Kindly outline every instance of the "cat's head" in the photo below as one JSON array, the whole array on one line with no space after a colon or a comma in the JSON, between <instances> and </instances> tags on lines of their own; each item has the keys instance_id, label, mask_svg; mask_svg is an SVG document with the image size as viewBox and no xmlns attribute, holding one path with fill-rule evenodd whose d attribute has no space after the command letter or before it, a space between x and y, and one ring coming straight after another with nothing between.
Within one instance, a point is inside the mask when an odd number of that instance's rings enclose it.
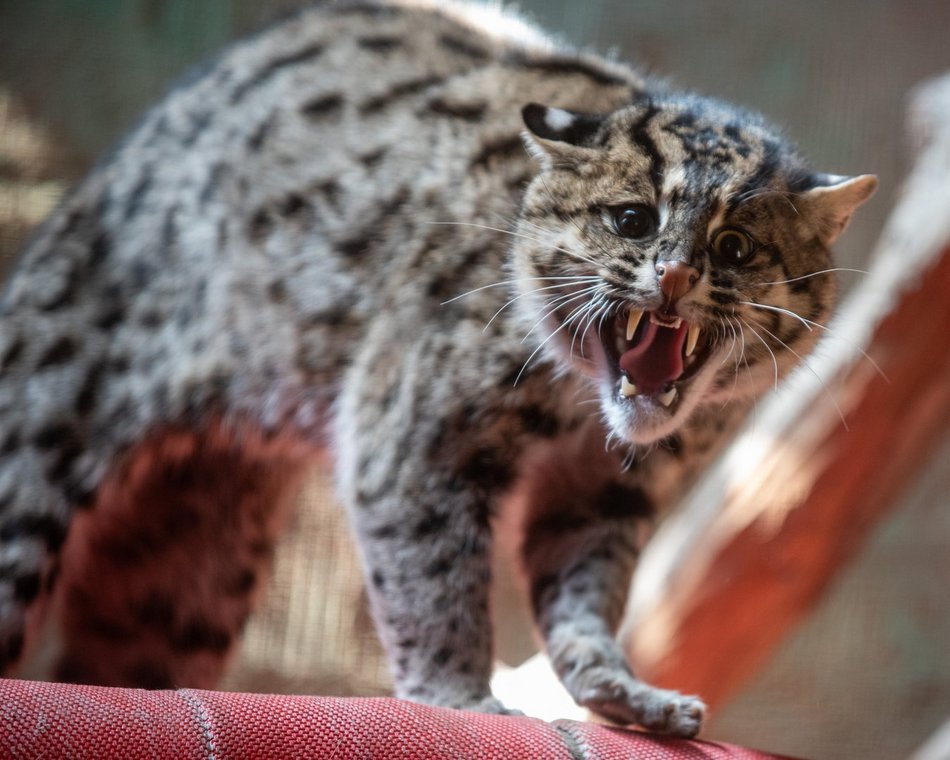
<instances>
[{"instance_id":1,"label":"cat's head","mask_svg":"<svg viewBox=\"0 0 950 760\"><path fill-rule=\"evenodd\" d=\"M512 265L520 290L518 302L525 325L559 361L597 382L605 416L616 435L643 444L667 436L679 427L698 406L763 393L813 346L835 303L836 285L829 248L846 226L854 209L870 197L878 184L873 176L850 178L814 173L787 141L761 118L711 99L663 95L644 98L611 114L595 115L532 104L523 108L527 144L542 168L526 190Z\"/></svg>"}]
</instances>

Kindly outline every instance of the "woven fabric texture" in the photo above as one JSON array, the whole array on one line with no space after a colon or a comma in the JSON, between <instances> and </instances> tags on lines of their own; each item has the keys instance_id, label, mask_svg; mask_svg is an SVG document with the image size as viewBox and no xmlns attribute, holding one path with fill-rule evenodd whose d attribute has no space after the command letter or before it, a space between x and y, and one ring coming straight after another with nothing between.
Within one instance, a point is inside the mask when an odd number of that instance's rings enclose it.
<instances>
[{"instance_id":1,"label":"woven fabric texture","mask_svg":"<svg viewBox=\"0 0 950 760\"><path fill-rule=\"evenodd\" d=\"M342 698L268 695L190 690L156 691L58 684L9 679L0 681L0 758L148 758L158 760L217 760L245 758L331 758L335 760L455 760L459 759L550 760L766 760L777 757L720 743L686 741L653 736L641 732L570 721L544 722L533 718L492 716L423 706L388 698Z\"/></svg>"}]
</instances>

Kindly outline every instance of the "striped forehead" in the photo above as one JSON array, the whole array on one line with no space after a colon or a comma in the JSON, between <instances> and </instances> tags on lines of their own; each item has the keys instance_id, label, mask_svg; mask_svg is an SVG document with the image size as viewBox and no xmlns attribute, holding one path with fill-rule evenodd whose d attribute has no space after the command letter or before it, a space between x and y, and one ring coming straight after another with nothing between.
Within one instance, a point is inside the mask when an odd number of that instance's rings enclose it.
<instances>
[{"instance_id":1,"label":"striped forehead","mask_svg":"<svg viewBox=\"0 0 950 760\"><path fill-rule=\"evenodd\" d=\"M680 209L687 207L701 216L712 215L719 225L727 210L729 200L748 179L745 173L727 172L725 178L720 171L711 176L694 165L679 163L670 165L663 173L657 201L657 209L661 228L665 226L674 208Z\"/></svg>"},{"instance_id":2,"label":"striped forehead","mask_svg":"<svg viewBox=\"0 0 950 760\"><path fill-rule=\"evenodd\" d=\"M721 226L731 200L760 175L766 153L765 142L756 135L748 135L736 123L717 124L678 114L664 124L658 119L654 129L656 154L653 158L661 163L657 202L661 224L668 218L671 208L686 200L697 211L703 210L712 215L711 226Z\"/></svg>"},{"instance_id":3,"label":"striped forehead","mask_svg":"<svg viewBox=\"0 0 950 760\"><path fill-rule=\"evenodd\" d=\"M664 174L658 197L657 205L661 223L667 218L672 207L685 203L699 210L699 206L719 218L725 215L731 199L735 198L749 180L749 175L745 172L733 172L724 179L717 175L712 182L700 172L690 172L686 166L681 164L670 167Z\"/></svg>"}]
</instances>

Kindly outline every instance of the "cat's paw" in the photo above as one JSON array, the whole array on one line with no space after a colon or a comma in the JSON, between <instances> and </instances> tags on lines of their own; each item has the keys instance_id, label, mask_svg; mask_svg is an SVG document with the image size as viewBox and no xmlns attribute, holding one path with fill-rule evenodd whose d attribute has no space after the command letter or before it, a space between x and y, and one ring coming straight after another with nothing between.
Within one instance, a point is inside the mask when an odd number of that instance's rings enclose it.
<instances>
[{"instance_id":1,"label":"cat's paw","mask_svg":"<svg viewBox=\"0 0 950 760\"><path fill-rule=\"evenodd\" d=\"M462 693L452 690L445 690L435 693L419 688L411 690L408 694L399 694L404 698L427 705L489 714L521 716L525 714L519 710L507 708L500 700L490 694L482 692L482 696L478 696L478 692L466 692Z\"/></svg>"},{"instance_id":2,"label":"cat's paw","mask_svg":"<svg viewBox=\"0 0 950 760\"><path fill-rule=\"evenodd\" d=\"M644 684L626 673L606 674L591 673L587 683L577 694L577 702L609 720L623 724L636 724L649 730L686 738L695 737L701 729L706 709L705 705L698 697L685 695L674 691L661 689Z\"/></svg>"},{"instance_id":3,"label":"cat's paw","mask_svg":"<svg viewBox=\"0 0 950 760\"><path fill-rule=\"evenodd\" d=\"M524 714L521 710L507 708L501 701L492 696L488 696L468 705L464 705L461 709L464 709L476 712L492 714L504 715L523 716Z\"/></svg>"}]
</instances>

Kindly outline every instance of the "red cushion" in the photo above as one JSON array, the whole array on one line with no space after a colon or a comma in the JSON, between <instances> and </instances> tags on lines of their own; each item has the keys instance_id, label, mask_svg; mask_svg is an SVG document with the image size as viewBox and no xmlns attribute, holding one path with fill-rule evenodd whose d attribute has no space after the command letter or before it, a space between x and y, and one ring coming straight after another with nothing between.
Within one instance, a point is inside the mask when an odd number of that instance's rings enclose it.
<instances>
[{"instance_id":1,"label":"red cushion","mask_svg":"<svg viewBox=\"0 0 950 760\"><path fill-rule=\"evenodd\" d=\"M549 723L533 718L492 716L424 706L389 698L344 698L264 695L193 690L157 691L46 683L8 679L0 681L0 757L49 758L164 758L171 760L281 757L398 760L428 760L436 758L526 758L542 760L628 760L721 759L766 760L774 756L719 743L670 739L628 730L563 720Z\"/></svg>"}]
</instances>

